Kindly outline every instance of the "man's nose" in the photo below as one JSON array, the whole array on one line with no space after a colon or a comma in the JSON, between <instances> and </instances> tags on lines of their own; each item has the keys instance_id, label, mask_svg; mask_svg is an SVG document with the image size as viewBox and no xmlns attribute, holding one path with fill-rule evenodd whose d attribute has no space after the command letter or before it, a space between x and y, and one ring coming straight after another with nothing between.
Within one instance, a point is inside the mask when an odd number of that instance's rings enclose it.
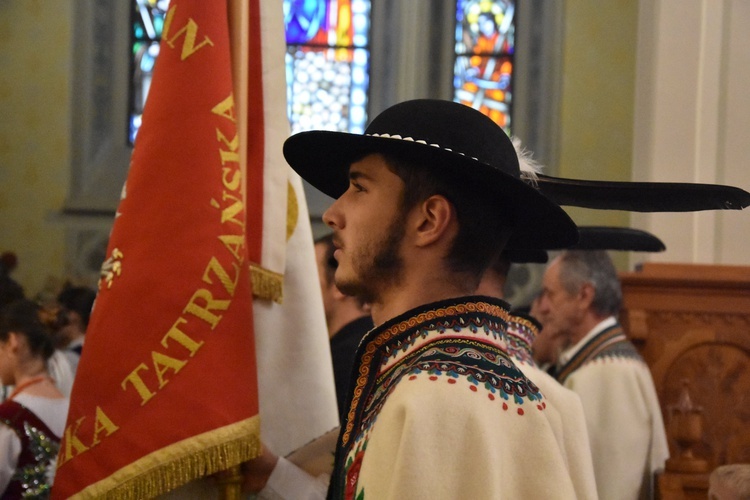
<instances>
[{"instance_id":1,"label":"man's nose","mask_svg":"<svg viewBox=\"0 0 750 500\"><path fill-rule=\"evenodd\" d=\"M333 229L342 229L341 217L340 212L338 208L338 199L323 213L322 218L323 222L327 225Z\"/></svg>"},{"instance_id":2,"label":"man's nose","mask_svg":"<svg viewBox=\"0 0 750 500\"><path fill-rule=\"evenodd\" d=\"M544 314L548 313L550 309L549 305L549 301L545 298L547 297L542 296L539 300L537 309L540 314Z\"/></svg>"}]
</instances>

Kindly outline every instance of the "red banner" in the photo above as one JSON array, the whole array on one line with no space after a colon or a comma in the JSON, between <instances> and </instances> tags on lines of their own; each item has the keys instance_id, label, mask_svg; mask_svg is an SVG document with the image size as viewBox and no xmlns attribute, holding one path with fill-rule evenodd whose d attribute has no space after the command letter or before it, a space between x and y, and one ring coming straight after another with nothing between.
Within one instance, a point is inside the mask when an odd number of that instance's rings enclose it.
<instances>
[{"instance_id":1,"label":"red banner","mask_svg":"<svg viewBox=\"0 0 750 500\"><path fill-rule=\"evenodd\" d=\"M255 456L258 450L258 408L252 309L246 239L246 201L233 94L226 1L173 0L165 21L160 52L132 158L131 167L109 243L108 253L73 390L66 429L62 440L53 497L116 495L140 498L159 494L194 479L225 469Z\"/></svg>"}]
</instances>

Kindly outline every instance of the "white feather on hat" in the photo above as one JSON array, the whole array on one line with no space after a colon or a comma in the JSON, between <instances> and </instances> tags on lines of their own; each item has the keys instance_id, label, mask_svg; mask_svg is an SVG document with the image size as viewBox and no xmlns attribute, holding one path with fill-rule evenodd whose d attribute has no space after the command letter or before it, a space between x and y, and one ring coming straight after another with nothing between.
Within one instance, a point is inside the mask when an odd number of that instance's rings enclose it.
<instances>
[{"instance_id":1,"label":"white feather on hat","mask_svg":"<svg viewBox=\"0 0 750 500\"><path fill-rule=\"evenodd\" d=\"M535 160L533 158L533 152L522 146L521 139L516 136L512 136L511 140L518 158L521 179L536 187L538 178L537 174L541 174L544 167Z\"/></svg>"}]
</instances>

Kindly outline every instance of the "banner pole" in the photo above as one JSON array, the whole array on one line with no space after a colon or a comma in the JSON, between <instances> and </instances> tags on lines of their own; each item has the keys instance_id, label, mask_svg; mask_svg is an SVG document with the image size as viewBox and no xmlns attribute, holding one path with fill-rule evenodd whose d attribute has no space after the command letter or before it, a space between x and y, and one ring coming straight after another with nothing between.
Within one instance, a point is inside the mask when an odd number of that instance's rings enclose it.
<instances>
[{"instance_id":1,"label":"banner pole","mask_svg":"<svg viewBox=\"0 0 750 500\"><path fill-rule=\"evenodd\" d=\"M217 482L219 486L219 500L240 500L242 497L242 487L243 477L241 472L240 465L236 465L218 473L217 474Z\"/></svg>"},{"instance_id":2,"label":"banner pole","mask_svg":"<svg viewBox=\"0 0 750 500\"><path fill-rule=\"evenodd\" d=\"M247 106L244 89L246 88L248 76L247 71L248 46L247 41L249 7L246 1L240 0L227 0L227 6L231 51L234 94L237 105L237 131L239 137L246 137ZM240 464L216 473L219 500L241 500L243 478ZM240 166L242 173L242 178L246 178L247 173L246 168L247 156L245 140L240 149ZM246 193L244 191L243 196L247 207Z\"/></svg>"}]
</instances>

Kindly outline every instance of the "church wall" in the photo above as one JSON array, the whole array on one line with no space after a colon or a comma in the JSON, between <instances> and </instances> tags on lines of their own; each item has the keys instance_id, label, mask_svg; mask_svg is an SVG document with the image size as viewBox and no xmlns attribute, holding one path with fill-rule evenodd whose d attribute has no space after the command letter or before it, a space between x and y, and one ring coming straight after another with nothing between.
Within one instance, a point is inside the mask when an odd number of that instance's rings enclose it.
<instances>
[{"instance_id":1,"label":"church wall","mask_svg":"<svg viewBox=\"0 0 750 500\"><path fill-rule=\"evenodd\" d=\"M750 79L750 46L747 42L747 34L750 29L750 4L743 0L727 0L712 2L697 0L642 0L639 28L638 75L635 123L633 178L648 180L730 184L750 191L750 142L746 139L750 126L750 98L746 84ZM750 241L750 214L746 211L715 211L681 214L640 214L633 217L634 224L662 236L668 249L666 253L644 256L645 261L748 265L747 248Z\"/></svg>"},{"instance_id":2,"label":"church wall","mask_svg":"<svg viewBox=\"0 0 750 500\"><path fill-rule=\"evenodd\" d=\"M623 0L603 2L595 0L566 0L564 10L564 32L561 104L559 131L559 164L557 174L562 177L607 180L629 180L632 154L633 128L633 106L635 95L635 62L638 13L637 2ZM578 224L624 226L630 225L629 213L616 211L597 211L571 207L565 209ZM619 268L627 266L627 255L622 253L612 254Z\"/></svg>"},{"instance_id":3,"label":"church wall","mask_svg":"<svg viewBox=\"0 0 750 500\"><path fill-rule=\"evenodd\" d=\"M69 127L71 114L69 93L72 0L0 1L0 147L0 252L13 251L18 255L19 266L12 276L24 286L27 295L33 295L42 289L48 281L62 278L65 265L64 231L54 220L63 207L69 181L70 155Z\"/></svg>"}]
</instances>

